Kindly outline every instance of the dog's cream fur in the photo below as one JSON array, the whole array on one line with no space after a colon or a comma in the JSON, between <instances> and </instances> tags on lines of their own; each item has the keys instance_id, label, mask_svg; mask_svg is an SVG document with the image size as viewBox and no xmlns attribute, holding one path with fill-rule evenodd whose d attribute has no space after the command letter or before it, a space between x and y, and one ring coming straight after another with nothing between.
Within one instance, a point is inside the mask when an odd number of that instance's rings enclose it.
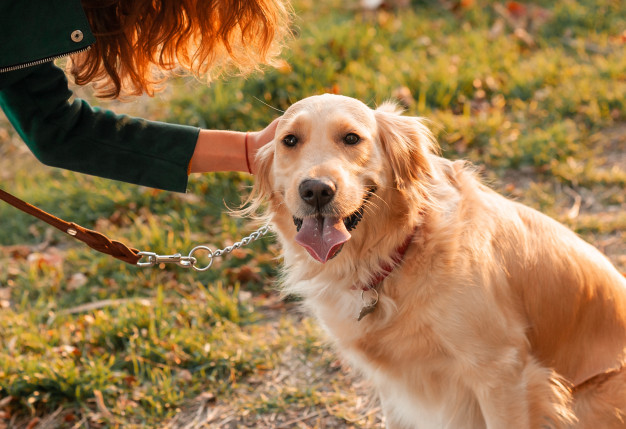
<instances>
[{"instance_id":1,"label":"dog's cream fur","mask_svg":"<svg viewBox=\"0 0 626 429\"><path fill-rule=\"evenodd\" d=\"M481 184L469 166L437 157L435 142L420 119L400 115L391 104L373 111L356 99L324 94L299 101L287 110L278 126L275 140L259 151L257 180L251 198L253 210L267 200L268 213L283 248L285 292L302 296L305 305L331 336L338 351L371 380L379 392L388 428L465 428L469 429L584 428L603 429L626 428L626 370L620 371L626 361L626 281L600 252L560 224L534 210L500 196ZM336 183L337 193L329 204L334 214L346 217L363 204L366 188L376 186L375 195L366 202L364 216L339 254L324 264L318 263L294 239L296 231L292 218L312 215L298 193L299 182L308 178L326 178ZM414 236L401 264L378 286L380 301L375 311L358 322L357 316L362 306L360 285L367 284L391 259L409 234ZM347 145L342 139L350 132L361 137L359 144ZM282 143L286 135L295 135L299 142L291 148Z\"/></svg>"}]
</instances>

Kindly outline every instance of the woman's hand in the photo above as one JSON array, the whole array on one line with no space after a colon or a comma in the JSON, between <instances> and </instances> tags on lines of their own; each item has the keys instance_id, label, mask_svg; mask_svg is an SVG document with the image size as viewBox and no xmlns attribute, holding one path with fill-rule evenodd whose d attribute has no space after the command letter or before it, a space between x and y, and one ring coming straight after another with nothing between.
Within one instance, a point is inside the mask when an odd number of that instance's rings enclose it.
<instances>
[{"instance_id":1,"label":"woman's hand","mask_svg":"<svg viewBox=\"0 0 626 429\"><path fill-rule=\"evenodd\" d=\"M264 130L248 133L247 159L249 161L250 173L254 174L255 170L257 172L255 159L256 153L260 148L274 139L276 129L281 117L274 119Z\"/></svg>"}]
</instances>

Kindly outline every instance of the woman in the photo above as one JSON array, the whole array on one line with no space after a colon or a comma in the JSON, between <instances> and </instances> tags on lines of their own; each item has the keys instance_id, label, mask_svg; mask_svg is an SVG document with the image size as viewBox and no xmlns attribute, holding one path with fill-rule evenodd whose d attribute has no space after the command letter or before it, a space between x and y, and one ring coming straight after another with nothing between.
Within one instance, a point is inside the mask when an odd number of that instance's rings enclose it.
<instances>
[{"instance_id":1,"label":"woman","mask_svg":"<svg viewBox=\"0 0 626 429\"><path fill-rule=\"evenodd\" d=\"M228 171L254 171L253 156L258 148L273 138L277 120L260 132L241 133L231 131L207 130L128 117L91 107L82 99L72 100L65 73L53 64L53 59L69 56L68 69L77 84L93 83L97 96L114 98L125 95L153 94L164 81L167 72L183 69L200 76L214 76L229 66L246 72L262 64L271 64L278 53L281 40L286 33L289 15L285 4L279 0L32 0L30 1L0 1L0 105L17 131L38 159L48 165L127 182L184 193L189 172Z\"/></svg>"}]
</instances>

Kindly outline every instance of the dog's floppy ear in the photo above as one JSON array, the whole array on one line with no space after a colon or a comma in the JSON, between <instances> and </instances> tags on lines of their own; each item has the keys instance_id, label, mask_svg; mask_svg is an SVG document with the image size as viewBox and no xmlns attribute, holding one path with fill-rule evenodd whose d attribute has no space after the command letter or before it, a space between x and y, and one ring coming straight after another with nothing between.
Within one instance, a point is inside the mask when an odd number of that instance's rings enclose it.
<instances>
[{"instance_id":1,"label":"dog's floppy ear","mask_svg":"<svg viewBox=\"0 0 626 429\"><path fill-rule=\"evenodd\" d=\"M271 192L270 174L273 161L275 147L274 143L269 143L259 149L255 157L255 187L260 198L266 198L270 196Z\"/></svg>"},{"instance_id":2,"label":"dog's floppy ear","mask_svg":"<svg viewBox=\"0 0 626 429\"><path fill-rule=\"evenodd\" d=\"M378 130L378 136L393 170L395 184L397 188L403 190L412 183L416 183L432 176L432 166L427 157L428 154L435 152L436 146L431 132L423 123L422 118L402 116L400 110L394 103L386 102L374 111Z\"/></svg>"}]
</instances>

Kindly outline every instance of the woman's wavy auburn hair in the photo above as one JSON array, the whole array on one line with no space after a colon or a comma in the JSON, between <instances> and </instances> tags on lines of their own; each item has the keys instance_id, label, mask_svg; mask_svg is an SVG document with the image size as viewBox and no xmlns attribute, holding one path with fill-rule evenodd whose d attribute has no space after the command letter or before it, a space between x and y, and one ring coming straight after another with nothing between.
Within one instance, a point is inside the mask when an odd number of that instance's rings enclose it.
<instances>
[{"instance_id":1,"label":"woman's wavy auburn hair","mask_svg":"<svg viewBox=\"0 0 626 429\"><path fill-rule=\"evenodd\" d=\"M243 74L257 69L260 64L273 65L285 36L289 33L290 10L284 0L81 0L97 42L87 51L74 55L68 65L69 70L78 85L94 83L96 95L105 98L115 98L121 95L153 95L170 72L182 69L200 77L213 78L232 68Z\"/></svg>"}]
</instances>

